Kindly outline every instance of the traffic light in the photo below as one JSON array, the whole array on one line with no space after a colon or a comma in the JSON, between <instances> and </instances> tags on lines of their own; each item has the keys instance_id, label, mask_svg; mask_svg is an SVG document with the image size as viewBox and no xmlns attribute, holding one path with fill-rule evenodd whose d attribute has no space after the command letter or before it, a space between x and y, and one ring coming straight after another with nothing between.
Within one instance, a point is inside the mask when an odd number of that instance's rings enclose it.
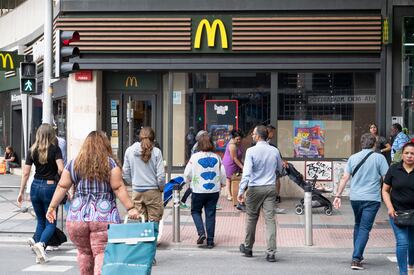
<instances>
[{"instance_id":1,"label":"traffic light","mask_svg":"<svg viewBox=\"0 0 414 275\"><path fill-rule=\"evenodd\" d=\"M80 57L80 52L78 47L70 46L71 43L80 41L80 34L76 31L64 31L58 30L56 31L55 68L55 77L57 78L67 76L71 73L79 70L79 64L75 62L71 62L70 59L74 57Z\"/></svg>"},{"instance_id":2,"label":"traffic light","mask_svg":"<svg viewBox=\"0 0 414 275\"><path fill-rule=\"evenodd\" d=\"M20 89L21 93L28 94L36 94L37 92L37 66L35 62L21 62L20 65Z\"/></svg>"}]
</instances>

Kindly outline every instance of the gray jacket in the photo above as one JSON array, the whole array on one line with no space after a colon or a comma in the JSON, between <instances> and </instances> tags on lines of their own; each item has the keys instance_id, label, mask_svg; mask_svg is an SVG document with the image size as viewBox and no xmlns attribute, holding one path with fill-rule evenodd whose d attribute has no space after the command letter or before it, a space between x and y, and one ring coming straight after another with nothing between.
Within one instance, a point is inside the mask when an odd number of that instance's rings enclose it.
<instances>
[{"instance_id":1,"label":"gray jacket","mask_svg":"<svg viewBox=\"0 0 414 275\"><path fill-rule=\"evenodd\" d=\"M128 147L125 153L123 168L123 177L128 183L132 183L132 187L134 191L148 190L153 189L158 189L163 190L165 183L165 175L163 159L161 150L155 147L153 148L150 160L146 164L141 158L141 151L142 153L141 145L138 141L129 147Z\"/></svg>"}]
</instances>

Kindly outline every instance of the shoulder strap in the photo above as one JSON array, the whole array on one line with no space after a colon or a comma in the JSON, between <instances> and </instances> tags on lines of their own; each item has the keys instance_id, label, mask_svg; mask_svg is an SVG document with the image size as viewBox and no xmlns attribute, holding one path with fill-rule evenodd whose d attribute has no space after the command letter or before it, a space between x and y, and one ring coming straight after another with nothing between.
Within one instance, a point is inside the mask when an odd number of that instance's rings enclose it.
<instances>
[{"instance_id":1,"label":"shoulder strap","mask_svg":"<svg viewBox=\"0 0 414 275\"><path fill-rule=\"evenodd\" d=\"M368 158L368 157L375 152L372 151L368 153L358 164L352 173L352 177L356 174L359 169L364 163Z\"/></svg>"}]
</instances>

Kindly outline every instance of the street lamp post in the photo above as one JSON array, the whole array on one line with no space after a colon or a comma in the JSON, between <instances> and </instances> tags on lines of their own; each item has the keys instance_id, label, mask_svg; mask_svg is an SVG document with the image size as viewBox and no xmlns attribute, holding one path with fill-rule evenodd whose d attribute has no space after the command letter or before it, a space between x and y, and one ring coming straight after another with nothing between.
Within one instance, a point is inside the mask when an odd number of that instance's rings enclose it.
<instances>
[{"instance_id":1,"label":"street lamp post","mask_svg":"<svg viewBox=\"0 0 414 275\"><path fill-rule=\"evenodd\" d=\"M44 49L43 80L43 101L42 118L42 122L52 124L52 89L51 85L52 63L52 36L53 28L52 30L53 12L53 0L45 0L45 11L44 34Z\"/></svg>"}]
</instances>

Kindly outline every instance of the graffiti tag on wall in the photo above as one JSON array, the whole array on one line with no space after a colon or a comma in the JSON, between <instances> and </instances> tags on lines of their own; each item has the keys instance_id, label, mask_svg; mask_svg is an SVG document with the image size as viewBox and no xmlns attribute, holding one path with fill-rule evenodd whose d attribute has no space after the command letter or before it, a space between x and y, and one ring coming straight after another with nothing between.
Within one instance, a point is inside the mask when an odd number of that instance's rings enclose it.
<instances>
[{"instance_id":1,"label":"graffiti tag on wall","mask_svg":"<svg viewBox=\"0 0 414 275\"><path fill-rule=\"evenodd\" d=\"M318 181L332 181L332 162L330 161L306 161L305 164L305 179L308 180L312 180L316 176Z\"/></svg>"}]
</instances>

